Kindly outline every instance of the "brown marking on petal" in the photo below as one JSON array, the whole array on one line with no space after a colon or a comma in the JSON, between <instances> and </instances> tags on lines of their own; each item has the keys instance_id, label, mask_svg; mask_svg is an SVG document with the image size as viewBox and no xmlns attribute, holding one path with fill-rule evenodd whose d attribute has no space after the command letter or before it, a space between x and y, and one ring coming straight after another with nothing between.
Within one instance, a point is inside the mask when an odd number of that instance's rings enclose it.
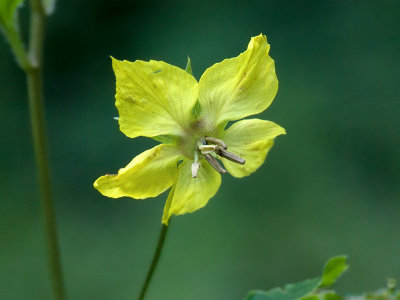
<instances>
[{"instance_id":1,"label":"brown marking on petal","mask_svg":"<svg viewBox=\"0 0 400 300\"><path fill-rule=\"evenodd\" d=\"M127 96L126 99L129 100L127 101L132 103L135 104L136 102L131 96Z\"/></svg>"},{"instance_id":2,"label":"brown marking on petal","mask_svg":"<svg viewBox=\"0 0 400 300\"><path fill-rule=\"evenodd\" d=\"M198 119L192 123L191 124L191 128L194 130L205 128L206 124L205 120L203 119Z\"/></svg>"}]
</instances>

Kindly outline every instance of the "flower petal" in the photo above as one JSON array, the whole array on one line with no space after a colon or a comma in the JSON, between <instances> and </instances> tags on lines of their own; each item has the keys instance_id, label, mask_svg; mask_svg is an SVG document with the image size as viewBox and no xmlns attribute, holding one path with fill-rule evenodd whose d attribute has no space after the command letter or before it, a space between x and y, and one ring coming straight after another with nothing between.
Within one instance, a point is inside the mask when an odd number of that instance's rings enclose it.
<instances>
[{"instance_id":1,"label":"flower petal","mask_svg":"<svg viewBox=\"0 0 400 300\"><path fill-rule=\"evenodd\" d=\"M200 80L199 85L199 99L204 117L210 122L214 122L215 127L229 120L237 120L247 116L259 113L266 109L272 102L276 94L278 87L278 81L275 72L274 62L268 54L270 46L267 41L265 36L261 35L252 38L248 46L248 49L237 57L225 60L214 65L205 71Z\"/></svg>"},{"instance_id":2,"label":"flower petal","mask_svg":"<svg viewBox=\"0 0 400 300\"><path fill-rule=\"evenodd\" d=\"M151 62L139 61L132 62L126 61L120 61L113 58L112 61L116 79L116 103L119 113L119 118L120 130L126 135L133 138L139 136L155 137L161 135L170 135L174 136L179 135L182 131L182 127L189 125L190 113L197 99L198 85L196 79L185 71L177 67L173 66L161 61L149 61Z\"/></svg>"},{"instance_id":3,"label":"flower petal","mask_svg":"<svg viewBox=\"0 0 400 300\"><path fill-rule=\"evenodd\" d=\"M247 176L254 172L262 165L266 158L268 152L273 145L275 137L282 134L286 134L286 130L273 122L257 119L249 119L237 122L225 131L222 138L228 147L228 151L238 155L246 160L245 165L240 165L232 162L226 159L222 159L225 166L228 171L232 176L241 178L242 177Z\"/></svg>"},{"instance_id":4,"label":"flower petal","mask_svg":"<svg viewBox=\"0 0 400 300\"><path fill-rule=\"evenodd\" d=\"M168 225L168 220L173 214L178 215L193 212L205 206L210 198L215 195L221 183L221 175L217 173L204 159L200 161L201 166L198 172L198 178L192 178L191 167L192 161L185 159L179 167L179 172L176 184L171 191L173 197L168 199L166 206L169 205L169 210L165 209L162 222Z\"/></svg>"},{"instance_id":5,"label":"flower petal","mask_svg":"<svg viewBox=\"0 0 400 300\"><path fill-rule=\"evenodd\" d=\"M124 168L119 170L118 174L112 175L106 175L97 179L94 186L99 192L108 197L117 198L126 196L138 199L142 199L156 196L168 189L175 181L178 173L177 163L180 156L175 146L161 144L138 155Z\"/></svg>"}]
</instances>

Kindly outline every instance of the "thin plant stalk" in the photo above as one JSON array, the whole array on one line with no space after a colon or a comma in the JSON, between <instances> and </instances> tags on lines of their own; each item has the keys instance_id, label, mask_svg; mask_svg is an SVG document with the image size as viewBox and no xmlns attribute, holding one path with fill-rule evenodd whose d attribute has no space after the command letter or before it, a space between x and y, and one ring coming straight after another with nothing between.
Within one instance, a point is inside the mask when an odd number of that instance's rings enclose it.
<instances>
[{"instance_id":1,"label":"thin plant stalk","mask_svg":"<svg viewBox=\"0 0 400 300\"><path fill-rule=\"evenodd\" d=\"M14 30L6 30L5 33L18 63L26 74L27 80L28 99L35 157L37 167L40 193L43 222L46 239L46 245L54 298L57 300L64 300L65 296L57 235L56 222L51 184L49 162L46 137L43 97L42 66L42 57L45 28L45 20L46 14L41 0L30 0L30 28L28 52L26 51L23 43L18 31Z\"/></svg>"},{"instance_id":2,"label":"thin plant stalk","mask_svg":"<svg viewBox=\"0 0 400 300\"><path fill-rule=\"evenodd\" d=\"M138 300L143 300L144 299L149 286L152 279L152 277L156 268L158 264L159 259L162 252L165 240L169 226L163 224L162 227L158 242L152 261L145 280L143 285Z\"/></svg>"},{"instance_id":3,"label":"thin plant stalk","mask_svg":"<svg viewBox=\"0 0 400 300\"><path fill-rule=\"evenodd\" d=\"M26 71L30 114L34 148L36 161L38 170L38 174L41 197L41 203L45 234L46 234L47 251L53 289L54 298L58 300L65 299L62 271L57 237L56 222L49 167L49 159L47 149L44 112L43 95L42 68L42 57L45 26L45 12L41 0L31 0L30 3L31 10L30 35L28 58L30 62L30 68Z\"/></svg>"},{"instance_id":4,"label":"thin plant stalk","mask_svg":"<svg viewBox=\"0 0 400 300\"><path fill-rule=\"evenodd\" d=\"M32 70L27 74L27 78L29 101L29 105L33 138L33 142L35 151L35 156L38 172L39 184L41 196L41 206L46 238L48 260L52 282L54 295L55 299L60 300L65 299L64 294L63 279L59 251L56 226L56 221L53 202L53 198L50 179L48 157L46 143L43 106L42 89L42 77L41 70Z\"/></svg>"}]
</instances>

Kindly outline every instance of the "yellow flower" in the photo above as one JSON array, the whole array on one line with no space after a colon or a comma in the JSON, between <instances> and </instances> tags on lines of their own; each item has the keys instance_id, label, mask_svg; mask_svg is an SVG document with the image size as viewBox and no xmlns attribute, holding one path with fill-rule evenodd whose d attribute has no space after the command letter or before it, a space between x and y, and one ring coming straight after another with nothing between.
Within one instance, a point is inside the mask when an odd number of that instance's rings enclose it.
<instances>
[{"instance_id":1,"label":"yellow flower","mask_svg":"<svg viewBox=\"0 0 400 300\"><path fill-rule=\"evenodd\" d=\"M102 176L95 181L94 187L107 197L117 198L126 196L138 199L154 197L172 187L165 205L162 223L167 224L171 215L179 215L195 211L205 206L211 197L215 195L221 183L221 175L228 172L235 177L244 177L254 172L261 166L274 142L275 137L285 133L284 129L273 122L257 119L240 120L225 130L228 121L235 121L263 111L271 104L277 92L278 84L273 61L268 54L270 48L265 36L260 35L252 38L246 51L234 58L225 60L212 66L205 71L199 82L190 74L184 70L161 61L139 61L131 62L112 59L113 67L116 77L116 105L118 109L120 130L127 136L133 138L140 136L150 137L163 143L138 155L124 168L119 170L118 174ZM224 163L225 169L218 163L217 158Z\"/></svg>"}]
</instances>

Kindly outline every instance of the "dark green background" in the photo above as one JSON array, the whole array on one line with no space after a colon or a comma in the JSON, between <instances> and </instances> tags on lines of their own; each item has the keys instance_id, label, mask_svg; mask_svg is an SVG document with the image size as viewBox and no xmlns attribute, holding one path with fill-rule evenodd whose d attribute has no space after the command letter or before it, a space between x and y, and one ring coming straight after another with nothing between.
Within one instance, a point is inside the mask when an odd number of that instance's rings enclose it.
<instances>
[{"instance_id":1,"label":"dark green background","mask_svg":"<svg viewBox=\"0 0 400 300\"><path fill-rule=\"evenodd\" d=\"M48 21L45 54L45 90L48 133L62 256L69 299L132 299L137 295L155 247L166 194L143 201L107 199L91 187L97 176L116 171L156 142L143 138L129 139L120 132L114 117L117 113L114 103L115 80L111 67L110 55L120 59L158 59L184 68L187 55L191 56L196 79L208 66L244 51L252 35L267 34L280 85L275 102L260 117L274 121L287 129L288 135L278 138L263 168L251 176L240 180L225 175L218 193L203 210L173 219L162 258L147 299L240 299L252 288L268 288L319 275L325 260L335 254L349 254L351 269L337 286L340 291L355 293L384 286L387 277L400 278L400 134L398 116L400 112L400 1L247 1L185 1L173 2L93 1L58 1L56 12ZM27 106L24 74L17 67L5 41L0 42L0 168L0 299L51 299L38 197L38 191ZM22 21L26 16L26 7L22 12Z\"/></svg>"}]
</instances>

